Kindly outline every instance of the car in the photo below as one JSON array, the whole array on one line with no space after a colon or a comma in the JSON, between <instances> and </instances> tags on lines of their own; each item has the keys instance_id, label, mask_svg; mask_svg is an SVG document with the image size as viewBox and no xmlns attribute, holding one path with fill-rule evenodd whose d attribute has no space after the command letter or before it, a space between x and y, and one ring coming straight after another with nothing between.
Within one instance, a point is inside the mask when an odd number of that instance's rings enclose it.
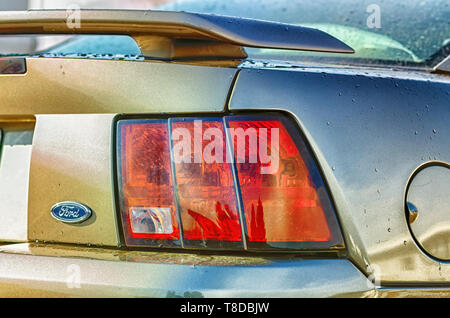
<instances>
[{"instance_id":1,"label":"car","mask_svg":"<svg viewBox=\"0 0 450 318\"><path fill-rule=\"evenodd\" d=\"M450 293L450 61L450 1L379 1L376 5L357 1L276 2L200 1L172 1L153 10L111 10L91 9L0 11L0 34L12 45L18 39L34 46L24 53L10 49L0 57L0 113L1 142L0 185L2 221L0 225L0 296L5 297L402 297L449 297ZM199 311L205 309L187 304L181 311Z\"/></svg>"}]
</instances>

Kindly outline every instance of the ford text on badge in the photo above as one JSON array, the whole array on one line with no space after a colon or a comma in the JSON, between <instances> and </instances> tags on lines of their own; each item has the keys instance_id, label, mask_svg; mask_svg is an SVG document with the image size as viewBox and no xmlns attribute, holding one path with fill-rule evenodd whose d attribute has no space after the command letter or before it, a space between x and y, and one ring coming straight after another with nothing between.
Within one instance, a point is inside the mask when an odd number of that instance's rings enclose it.
<instances>
[{"instance_id":1,"label":"ford text on badge","mask_svg":"<svg viewBox=\"0 0 450 318\"><path fill-rule=\"evenodd\" d=\"M61 202L54 205L51 209L51 215L56 219L62 222L67 223L78 223L82 222L86 220L91 216L92 212L90 208L83 204L71 201L64 201L66 202Z\"/></svg>"}]
</instances>

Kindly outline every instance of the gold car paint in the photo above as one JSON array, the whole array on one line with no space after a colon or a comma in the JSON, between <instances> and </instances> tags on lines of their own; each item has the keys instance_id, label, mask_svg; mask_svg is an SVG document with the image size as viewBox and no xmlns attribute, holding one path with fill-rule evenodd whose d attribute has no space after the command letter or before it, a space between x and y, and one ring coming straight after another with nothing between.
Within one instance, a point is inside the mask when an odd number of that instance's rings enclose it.
<instances>
[{"instance_id":1,"label":"gold car paint","mask_svg":"<svg viewBox=\"0 0 450 318\"><path fill-rule=\"evenodd\" d=\"M28 236L30 240L118 246L118 234L114 204L111 151L111 130L114 114L78 114L76 115L37 115L37 120L31 157L30 178L30 189L28 211ZM54 204L64 201L77 201L90 207L93 211L93 215L86 221L80 224L67 224L54 219L49 212Z\"/></svg>"},{"instance_id":2,"label":"gold car paint","mask_svg":"<svg viewBox=\"0 0 450 318\"><path fill-rule=\"evenodd\" d=\"M0 75L1 92L0 115L70 114L163 113L188 112L223 112L229 88L236 72L234 68L220 68L145 61L131 61L59 58L26 58L27 73L22 75Z\"/></svg>"}]
</instances>

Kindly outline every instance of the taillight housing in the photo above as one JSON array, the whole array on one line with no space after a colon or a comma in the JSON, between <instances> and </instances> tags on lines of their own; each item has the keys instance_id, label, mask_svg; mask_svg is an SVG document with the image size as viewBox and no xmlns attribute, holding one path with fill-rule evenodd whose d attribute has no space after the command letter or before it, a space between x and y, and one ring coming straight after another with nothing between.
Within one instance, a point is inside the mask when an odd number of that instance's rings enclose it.
<instances>
[{"instance_id":1,"label":"taillight housing","mask_svg":"<svg viewBox=\"0 0 450 318\"><path fill-rule=\"evenodd\" d=\"M316 164L296 125L289 118L276 114L259 115L231 115L220 117L177 117L161 119L122 119L117 122L117 156L118 190L123 232L126 246L171 247L198 249L247 250L325 250L343 248L344 244L330 197Z\"/></svg>"}]
</instances>

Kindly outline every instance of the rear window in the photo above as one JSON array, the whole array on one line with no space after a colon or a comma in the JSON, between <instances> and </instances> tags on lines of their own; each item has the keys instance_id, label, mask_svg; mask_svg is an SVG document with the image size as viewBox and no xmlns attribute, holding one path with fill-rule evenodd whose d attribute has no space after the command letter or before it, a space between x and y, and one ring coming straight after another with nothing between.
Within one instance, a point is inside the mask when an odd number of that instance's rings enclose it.
<instances>
[{"instance_id":1,"label":"rear window","mask_svg":"<svg viewBox=\"0 0 450 318\"><path fill-rule=\"evenodd\" d=\"M341 40L355 49L355 54L336 54L250 48L246 50L252 58L300 61L322 61L330 63L358 64L405 65L433 65L444 59L450 52L450 0L324 0L176 0L159 7L162 10L186 11L246 17L300 25L316 28L326 32Z\"/></svg>"}]
</instances>

